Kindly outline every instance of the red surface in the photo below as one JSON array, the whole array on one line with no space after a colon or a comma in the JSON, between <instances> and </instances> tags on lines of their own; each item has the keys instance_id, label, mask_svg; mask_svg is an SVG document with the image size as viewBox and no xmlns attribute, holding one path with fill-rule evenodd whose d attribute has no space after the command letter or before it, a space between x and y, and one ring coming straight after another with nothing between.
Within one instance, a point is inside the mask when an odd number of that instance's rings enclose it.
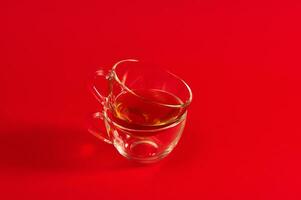
<instances>
[{"instance_id":1,"label":"red surface","mask_svg":"<svg viewBox=\"0 0 301 200\"><path fill-rule=\"evenodd\" d=\"M300 142L300 90L301 4L297 1L224 1L220 0L204 1L189 0L185 1L70 1L6 0L0 2L0 93L0 199L194 199L300 199L300 155L301 151ZM84 125L87 116L96 109L97 104L88 92L86 84L93 72L100 66L110 67L114 62L126 58L146 59L163 65L186 80L190 84L195 96L189 111L189 119L182 139L172 154L160 163L146 166L134 164L120 157L113 147L101 142L87 132Z\"/></svg>"}]
</instances>

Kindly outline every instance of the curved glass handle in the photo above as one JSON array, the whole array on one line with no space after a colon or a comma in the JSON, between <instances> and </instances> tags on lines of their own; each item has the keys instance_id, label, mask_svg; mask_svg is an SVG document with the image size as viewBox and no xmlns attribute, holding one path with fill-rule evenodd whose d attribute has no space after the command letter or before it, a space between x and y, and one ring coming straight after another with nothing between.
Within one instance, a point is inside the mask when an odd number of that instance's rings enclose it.
<instances>
[{"instance_id":1,"label":"curved glass handle","mask_svg":"<svg viewBox=\"0 0 301 200\"><path fill-rule=\"evenodd\" d=\"M89 125L88 131L93 135L105 142L109 144L112 144L112 142L109 137L105 128L101 128L97 126L99 126L99 124L103 124L104 127L104 117L102 112L97 112L92 115L92 121L90 123L90 127ZM102 129L104 130L101 130Z\"/></svg>"},{"instance_id":2,"label":"curved glass handle","mask_svg":"<svg viewBox=\"0 0 301 200\"><path fill-rule=\"evenodd\" d=\"M95 72L94 78L92 83L91 88L92 93L99 102L100 102L103 106L106 101L106 97L101 94L97 88L95 84L97 78L101 77L106 80L108 79L108 76L106 72L105 71L105 70L100 69Z\"/></svg>"},{"instance_id":3,"label":"curved glass handle","mask_svg":"<svg viewBox=\"0 0 301 200\"><path fill-rule=\"evenodd\" d=\"M92 119L89 123L88 131L93 135L105 142L111 144L113 144L112 143L106 130L104 123L104 119L103 112L97 112L92 115ZM98 102L102 104L103 107L106 107L107 99L107 97L101 94L97 88L96 86L96 82L97 78L103 78L104 80L108 80L110 75L110 73L106 73L105 70L101 69L97 71L96 71L94 76L93 81L90 87L91 89L92 94L93 94Z\"/></svg>"}]
</instances>

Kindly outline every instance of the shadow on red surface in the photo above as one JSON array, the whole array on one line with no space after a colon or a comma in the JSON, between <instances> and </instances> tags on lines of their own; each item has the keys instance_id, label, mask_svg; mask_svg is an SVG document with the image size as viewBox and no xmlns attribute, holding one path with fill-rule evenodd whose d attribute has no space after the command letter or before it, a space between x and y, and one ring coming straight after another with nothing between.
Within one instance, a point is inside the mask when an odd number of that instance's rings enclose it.
<instances>
[{"instance_id":1,"label":"shadow on red surface","mask_svg":"<svg viewBox=\"0 0 301 200\"><path fill-rule=\"evenodd\" d=\"M74 130L66 128L47 126L32 127L18 126L14 130L8 131L1 134L0 147L0 171L3 172L24 173L42 171L64 172L69 171L79 171L82 173L86 173L110 169L111 171L138 165L120 157L113 147L102 142L92 136L85 130Z\"/></svg>"}]
</instances>

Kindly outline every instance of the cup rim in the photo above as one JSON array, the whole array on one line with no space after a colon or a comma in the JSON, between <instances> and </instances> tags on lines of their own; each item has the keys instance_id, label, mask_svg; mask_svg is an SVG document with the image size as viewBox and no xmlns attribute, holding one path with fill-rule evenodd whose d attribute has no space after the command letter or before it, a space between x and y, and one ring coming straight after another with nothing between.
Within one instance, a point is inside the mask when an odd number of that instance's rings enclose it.
<instances>
[{"instance_id":1,"label":"cup rim","mask_svg":"<svg viewBox=\"0 0 301 200\"><path fill-rule=\"evenodd\" d=\"M107 111L109 109L105 109L103 112L104 114L104 118L111 123L116 127L123 130L131 132L156 132L161 131L177 126L177 125L185 120L187 116L187 111L186 111L177 119L173 122L166 126L160 127L161 128L147 129L135 129L127 128L115 122L108 116Z\"/></svg>"},{"instance_id":2,"label":"cup rim","mask_svg":"<svg viewBox=\"0 0 301 200\"><path fill-rule=\"evenodd\" d=\"M183 83L187 90L189 95L189 98L184 102L180 104L169 104L154 102L155 103L160 105L163 106L175 108L184 108L188 106L191 102L193 97L191 89L187 83L182 79L178 76L174 74L167 70L163 69L163 71L164 71L172 76L178 80ZM139 60L135 59L123 59L125 60L121 60L114 64L112 68L112 74L111 74L118 84L119 84L128 92L142 99L145 98L137 94L133 91L125 84L120 80L116 72L118 65L124 62L139 62Z\"/></svg>"}]
</instances>

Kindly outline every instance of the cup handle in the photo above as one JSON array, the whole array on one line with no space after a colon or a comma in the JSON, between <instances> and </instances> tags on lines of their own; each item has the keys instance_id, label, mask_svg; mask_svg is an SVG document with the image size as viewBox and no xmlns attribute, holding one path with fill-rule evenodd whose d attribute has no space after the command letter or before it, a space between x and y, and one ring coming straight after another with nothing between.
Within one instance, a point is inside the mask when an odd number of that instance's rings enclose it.
<instances>
[{"instance_id":1,"label":"cup handle","mask_svg":"<svg viewBox=\"0 0 301 200\"><path fill-rule=\"evenodd\" d=\"M95 84L97 78L100 77L101 77L106 80L108 79L108 75L106 74L104 70L100 69L99 71L98 69L95 73L92 84L91 85L91 91L93 95L94 95L97 100L98 101L103 105L104 105L106 101L106 97L101 94L97 88Z\"/></svg>"},{"instance_id":2,"label":"cup handle","mask_svg":"<svg viewBox=\"0 0 301 200\"><path fill-rule=\"evenodd\" d=\"M105 127L104 126L104 116L102 111L100 112L95 112L92 116L88 126L88 131L93 135L105 142L111 144L113 144L112 143L107 132ZM107 101L107 97L106 97L100 93L96 86L96 82L97 78L104 78L102 79L107 80L109 79L109 75L102 69L95 71L95 73L93 79L93 81L90 86L91 91L94 96L99 103L105 108L106 106ZM102 127L100 129L100 123Z\"/></svg>"},{"instance_id":3,"label":"cup handle","mask_svg":"<svg viewBox=\"0 0 301 200\"><path fill-rule=\"evenodd\" d=\"M96 112L92 115L92 119L88 128L88 130L91 134L105 142L109 144L112 144L112 142L109 137L105 128L101 128L96 126L99 124L104 124L104 116L102 112ZM101 122L101 123L98 122L102 121Z\"/></svg>"}]
</instances>

